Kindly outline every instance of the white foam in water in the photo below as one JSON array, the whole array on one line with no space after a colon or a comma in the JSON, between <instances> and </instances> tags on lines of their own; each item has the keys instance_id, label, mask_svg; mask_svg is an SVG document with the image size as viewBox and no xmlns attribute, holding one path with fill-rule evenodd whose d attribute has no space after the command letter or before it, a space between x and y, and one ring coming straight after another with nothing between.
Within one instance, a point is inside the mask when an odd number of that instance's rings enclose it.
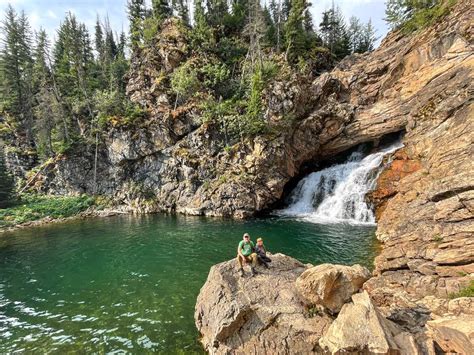
<instances>
[{"instance_id":1,"label":"white foam in water","mask_svg":"<svg viewBox=\"0 0 474 355\"><path fill-rule=\"evenodd\" d=\"M296 217L317 223L336 223L343 222L359 224L375 224L375 218L373 212L365 199L365 195L375 188L376 180L382 169L383 157L404 146L399 142L365 157L359 152L352 153L345 163L332 166L323 170L313 173L302 179L291 193L290 198L290 205L277 213L281 215Z\"/></svg>"}]
</instances>

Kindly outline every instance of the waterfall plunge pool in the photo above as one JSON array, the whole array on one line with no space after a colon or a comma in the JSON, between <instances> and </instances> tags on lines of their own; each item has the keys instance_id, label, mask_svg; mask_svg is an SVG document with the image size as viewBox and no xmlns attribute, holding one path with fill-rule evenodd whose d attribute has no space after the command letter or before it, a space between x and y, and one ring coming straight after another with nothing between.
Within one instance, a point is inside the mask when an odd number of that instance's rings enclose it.
<instances>
[{"instance_id":1,"label":"waterfall plunge pool","mask_svg":"<svg viewBox=\"0 0 474 355\"><path fill-rule=\"evenodd\" d=\"M140 353L151 351L166 353L198 353L202 351L193 319L195 301L212 265L234 257L237 245L245 231L253 237L262 236L268 249L273 252L281 252L305 262L316 264L328 262L348 264L359 263L370 267L377 252L373 226L323 225L274 217L261 218L245 221L236 221L214 218L175 216L157 214L140 216L129 215L73 221L20 230L3 235L0 239L0 353L25 352L43 353L48 352L116 352Z\"/></svg>"}]
</instances>

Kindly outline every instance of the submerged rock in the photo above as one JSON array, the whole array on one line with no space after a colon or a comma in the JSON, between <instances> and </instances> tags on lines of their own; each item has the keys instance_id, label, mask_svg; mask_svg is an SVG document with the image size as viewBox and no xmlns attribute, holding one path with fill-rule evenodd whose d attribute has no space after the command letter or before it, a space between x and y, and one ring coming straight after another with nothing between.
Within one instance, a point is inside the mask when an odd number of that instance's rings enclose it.
<instances>
[{"instance_id":1,"label":"submerged rock","mask_svg":"<svg viewBox=\"0 0 474 355\"><path fill-rule=\"evenodd\" d=\"M370 273L368 269L359 265L349 266L327 264L323 264L311 268L305 271L296 281L296 287L304 299L311 304L319 304L324 306L332 313L338 313L346 302L350 301L352 295L359 291L365 281L370 278Z\"/></svg>"},{"instance_id":2,"label":"submerged rock","mask_svg":"<svg viewBox=\"0 0 474 355\"><path fill-rule=\"evenodd\" d=\"M295 287L295 281L308 267L295 259L281 254L273 255L270 269L257 268L260 273L252 278L249 273L243 278L238 274L236 261L232 260L213 266L206 281L198 297L195 312L196 325L202 336L201 341L205 349L211 354L290 353L310 354L320 352L318 340L332 320L329 316L322 314L315 314L305 307Z\"/></svg>"}]
</instances>

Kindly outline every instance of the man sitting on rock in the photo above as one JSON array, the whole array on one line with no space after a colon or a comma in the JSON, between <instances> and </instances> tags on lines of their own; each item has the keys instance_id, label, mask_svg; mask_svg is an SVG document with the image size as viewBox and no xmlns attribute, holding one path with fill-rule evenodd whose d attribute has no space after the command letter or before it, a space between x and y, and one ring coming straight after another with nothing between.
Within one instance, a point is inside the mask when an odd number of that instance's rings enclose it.
<instances>
[{"instance_id":1,"label":"man sitting on rock","mask_svg":"<svg viewBox=\"0 0 474 355\"><path fill-rule=\"evenodd\" d=\"M253 276L257 273L255 269L256 264L257 260L257 255L255 252L255 247L253 243L250 239L248 232L243 235L243 240L239 242L237 253L237 260L240 267L239 271L242 278L244 275L243 265L249 263L251 264L251 270Z\"/></svg>"},{"instance_id":2,"label":"man sitting on rock","mask_svg":"<svg viewBox=\"0 0 474 355\"><path fill-rule=\"evenodd\" d=\"M272 261L271 260L266 254L266 249L263 243L263 239L261 238L257 238L257 244L255 250L258 260L264 267L268 269L269 267L268 263Z\"/></svg>"}]
</instances>

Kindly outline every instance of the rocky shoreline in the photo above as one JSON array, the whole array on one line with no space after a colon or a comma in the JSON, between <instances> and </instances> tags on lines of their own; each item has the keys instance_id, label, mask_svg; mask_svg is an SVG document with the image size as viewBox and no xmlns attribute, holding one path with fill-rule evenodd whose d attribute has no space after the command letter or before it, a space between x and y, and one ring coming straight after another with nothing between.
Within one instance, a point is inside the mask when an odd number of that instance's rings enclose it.
<instances>
[{"instance_id":1,"label":"rocky shoreline","mask_svg":"<svg viewBox=\"0 0 474 355\"><path fill-rule=\"evenodd\" d=\"M132 212L125 212L120 210L114 209L105 209L99 210L92 208L75 215L63 218L56 218L46 217L36 220L22 223L11 226L5 227L0 227L0 235L10 232L32 227L36 227L48 224L60 223L77 219L82 219L98 217L104 218L107 217L111 217L120 214L127 214Z\"/></svg>"},{"instance_id":2,"label":"rocky shoreline","mask_svg":"<svg viewBox=\"0 0 474 355\"><path fill-rule=\"evenodd\" d=\"M204 349L210 354L310 354L335 353L420 354L431 354L446 353L469 354L474 340L474 322L470 314L452 314L440 316L425 314L425 319L417 319L426 322L426 326L414 333L400 320L388 318L365 289L371 278L369 270L358 265L348 266L325 264L316 266L304 264L284 254L274 254L271 269L258 269L258 274L252 277L249 273L242 278L238 272L235 259L212 266L207 279L198 296L195 311L195 320ZM451 301L458 309L472 304L472 298L462 297Z\"/></svg>"}]
</instances>

